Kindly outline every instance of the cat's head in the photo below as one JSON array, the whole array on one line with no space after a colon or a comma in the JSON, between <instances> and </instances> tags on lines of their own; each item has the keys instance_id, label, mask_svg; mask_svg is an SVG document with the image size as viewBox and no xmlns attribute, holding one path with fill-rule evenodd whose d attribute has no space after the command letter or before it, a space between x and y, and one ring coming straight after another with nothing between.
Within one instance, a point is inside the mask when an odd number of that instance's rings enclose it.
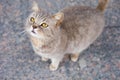
<instances>
[{"instance_id":1,"label":"cat's head","mask_svg":"<svg viewBox=\"0 0 120 80\"><path fill-rule=\"evenodd\" d=\"M40 9L39 9L37 4L35 3L34 2L32 9L33 12L31 13L27 19L26 23L26 27L25 28L28 33L32 36L39 38L47 38L52 37L50 38L57 36L58 36L60 29L60 24L62 23L64 16L65 15L61 12L59 12L53 15L51 15Z\"/></svg>"}]
</instances>

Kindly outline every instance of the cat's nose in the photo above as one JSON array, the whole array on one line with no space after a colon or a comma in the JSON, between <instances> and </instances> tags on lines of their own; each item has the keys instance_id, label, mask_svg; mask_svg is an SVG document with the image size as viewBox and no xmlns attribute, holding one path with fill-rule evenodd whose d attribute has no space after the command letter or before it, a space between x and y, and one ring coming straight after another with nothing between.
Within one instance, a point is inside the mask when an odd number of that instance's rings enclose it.
<instances>
[{"instance_id":1,"label":"cat's nose","mask_svg":"<svg viewBox=\"0 0 120 80\"><path fill-rule=\"evenodd\" d=\"M35 29L38 27L34 25L32 26L34 30Z\"/></svg>"}]
</instances>

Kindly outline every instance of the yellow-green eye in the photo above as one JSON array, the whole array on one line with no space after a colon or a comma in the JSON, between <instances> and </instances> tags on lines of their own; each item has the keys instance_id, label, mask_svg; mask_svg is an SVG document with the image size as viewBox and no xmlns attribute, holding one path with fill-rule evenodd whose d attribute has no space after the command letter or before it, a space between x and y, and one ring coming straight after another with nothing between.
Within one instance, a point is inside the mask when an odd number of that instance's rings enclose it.
<instances>
[{"instance_id":1,"label":"yellow-green eye","mask_svg":"<svg viewBox=\"0 0 120 80\"><path fill-rule=\"evenodd\" d=\"M47 28L48 26L46 23L42 23L41 25L43 28Z\"/></svg>"},{"instance_id":2,"label":"yellow-green eye","mask_svg":"<svg viewBox=\"0 0 120 80\"><path fill-rule=\"evenodd\" d=\"M35 22L35 18L33 16L32 18L31 16L30 21L34 23Z\"/></svg>"}]
</instances>

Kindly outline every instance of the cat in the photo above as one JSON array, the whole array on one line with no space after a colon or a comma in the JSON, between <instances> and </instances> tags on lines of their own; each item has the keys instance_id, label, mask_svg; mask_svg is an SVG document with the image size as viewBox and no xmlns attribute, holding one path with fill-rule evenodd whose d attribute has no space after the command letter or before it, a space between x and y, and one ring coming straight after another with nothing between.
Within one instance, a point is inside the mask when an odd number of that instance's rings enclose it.
<instances>
[{"instance_id":1,"label":"cat","mask_svg":"<svg viewBox=\"0 0 120 80\"><path fill-rule=\"evenodd\" d=\"M59 64L62 60L65 54L69 54L71 58L72 61L75 62L77 61L79 56L82 51L89 47L89 45L93 43L102 32L105 25L104 16L104 12L106 8L107 4L109 0L99 0L98 6L96 8L92 8L85 6L80 6L78 5L69 7L64 9L53 15L48 13L43 10L39 9L37 3L34 3L32 8L32 12L29 16L26 21L25 30L26 30L28 34L34 50L35 52L36 53L41 56L43 61L47 61L49 58L51 61L51 63L49 67L51 71L54 71L58 69L59 65Z\"/></svg>"}]
</instances>

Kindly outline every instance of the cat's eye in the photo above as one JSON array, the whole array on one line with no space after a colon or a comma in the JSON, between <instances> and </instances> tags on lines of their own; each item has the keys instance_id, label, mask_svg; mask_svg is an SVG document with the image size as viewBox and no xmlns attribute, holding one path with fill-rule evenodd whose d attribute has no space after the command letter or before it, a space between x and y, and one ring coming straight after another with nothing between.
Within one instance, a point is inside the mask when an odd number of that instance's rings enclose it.
<instances>
[{"instance_id":1,"label":"cat's eye","mask_svg":"<svg viewBox=\"0 0 120 80\"><path fill-rule=\"evenodd\" d=\"M40 26L44 28L47 28L49 26L45 23L42 23Z\"/></svg>"},{"instance_id":2,"label":"cat's eye","mask_svg":"<svg viewBox=\"0 0 120 80\"><path fill-rule=\"evenodd\" d=\"M34 23L35 22L35 18L33 16L32 18L31 16L30 21Z\"/></svg>"}]
</instances>

